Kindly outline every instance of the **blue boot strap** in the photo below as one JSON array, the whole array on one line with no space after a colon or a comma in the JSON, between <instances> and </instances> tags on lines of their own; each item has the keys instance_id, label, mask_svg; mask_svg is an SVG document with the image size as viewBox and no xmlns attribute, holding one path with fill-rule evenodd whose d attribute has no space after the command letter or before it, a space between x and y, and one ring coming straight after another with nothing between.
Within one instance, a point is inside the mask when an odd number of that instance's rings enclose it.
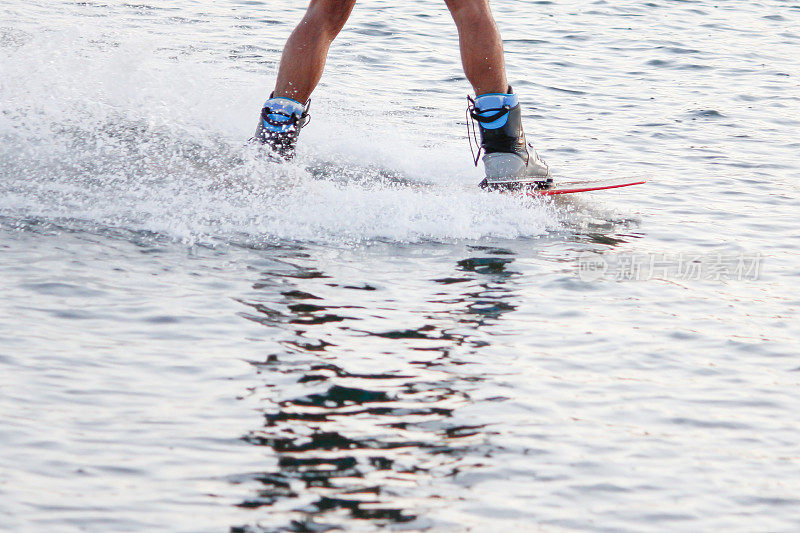
<instances>
[{"instance_id":1,"label":"blue boot strap","mask_svg":"<svg viewBox=\"0 0 800 533\"><path fill-rule=\"evenodd\" d=\"M480 96L475 99L474 109L470 113L473 119L480 123L483 128L488 129L495 129L503 127L507 122L509 110L519 104L518 98L516 94L489 93Z\"/></svg>"}]
</instances>

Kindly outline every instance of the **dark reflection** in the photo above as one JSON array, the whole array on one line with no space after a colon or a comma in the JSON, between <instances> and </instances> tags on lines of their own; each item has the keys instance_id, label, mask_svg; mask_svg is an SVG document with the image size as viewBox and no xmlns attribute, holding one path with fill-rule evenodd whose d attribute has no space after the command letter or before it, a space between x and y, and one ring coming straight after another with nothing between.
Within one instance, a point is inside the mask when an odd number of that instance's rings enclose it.
<instances>
[{"instance_id":1,"label":"dark reflection","mask_svg":"<svg viewBox=\"0 0 800 533\"><path fill-rule=\"evenodd\" d=\"M513 251L506 249L497 247L487 246L474 246L467 246L471 250L482 252L495 255L516 255Z\"/></svg>"},{"instance_id":2,"label":"dark reflection","mask_svg":"<svg viewBox=\"0 0 800 533\"><path fill-rule=\"evenodd\" d=\"M486 257L482 257L478 258L470 258L462 260L458 262L459 267L466 271L472 271L484 273L505 273L506 269L506 265L512 262L512 259L487 257Z\"/></svg>"},{"instance_id":3,"label":"dark reflection","mask_svg":"<svg viewBox=\"0 0 800 533\"><path fill-rule=\"evenodd\" d=\"M612 219L614 218L596 222L584 222L571 228L573 232L569 240L580 243L585 243L601 245L610 249L644 237L643 233L629 230L638 227L639 221L632 219Z\"/></svg>"},{"instance_id":4,"label":"dark reflection","mask_svg":"<svg viewBox=\"0 0 800 533\"><path fill-rule=\"evenodd\" d=\"M315 269L294 268L265 272L254 289L266 290L282 279L287 288L257 301L241 301L249 309L242 316L292 337L278 342L285 350L253 363L266 378L264 424L243 437L246 442L265 449L275 467L245 476L238 482L255 482L259 487L238 506L255 511L252 525L231 527L237 532L348 530L354 520L369 521L375 528L405 523L407 528L426 528L423 509L447 496L425 492L434 480L450 478L475 467L465 459L488 453L485 426L473 424L458 415L458 407L471 403L469 391L484 378L458 372L471 352L487 344L468 333L495 322L515 308L513 253L500 248L474 248L482 256L465 258L453 265L453 276L427 281L427 301L409 295L407 301L398 301L396 294L376 302L380 289L365 283L331 283L327 275ZM352 289L369 290L370 306L340 305L353 300ZM393 312L408 312L425 321L404 327ZM378 358L381 371L350 371Z\"/></svg>"},{"instance_id":5,"label":"dark reflection","mask_svg":"<svg viewBox=\"0 0 800 533\"><path fill-rule=\"evenodd\" d=\"M322 299L312 294L304 292L297 290L293 290L291 291L283 292L282 295L288 298L299 299L310 299L318 300Z\"/></svg>"},{"instance_id":6,"label":"dark reflection","mask_svg":"<svg viewBox=\"0 0 800 533\"><path fill-rule=\"evenodd\" d=\"M600 244L604 245L613 246L627 242L627 241L621 238L613 237L611 236L593 233L588 233L584 235L587 237L588 241L596 244Z\"/></svg>"}]
</instances>

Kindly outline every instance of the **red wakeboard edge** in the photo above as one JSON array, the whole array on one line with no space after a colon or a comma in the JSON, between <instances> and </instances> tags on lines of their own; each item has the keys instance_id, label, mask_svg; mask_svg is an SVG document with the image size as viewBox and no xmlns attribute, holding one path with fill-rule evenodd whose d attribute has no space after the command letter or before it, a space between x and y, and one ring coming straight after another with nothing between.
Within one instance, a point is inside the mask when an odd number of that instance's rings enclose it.
<instances>
[{"instance_id":1,"label":"red wakeboard edge","mask_svg":"<svg viewBox=\"0 0 800 533\"><path fill-rule=\"evenodd\" d=\"M557 183L547 188L530 188L523 191L525 194L535 196L550 196L612 189L626 187L646 183L646 180L639 178L617 178L619 179L577 181Z\"/></svg>"}]
</instances>

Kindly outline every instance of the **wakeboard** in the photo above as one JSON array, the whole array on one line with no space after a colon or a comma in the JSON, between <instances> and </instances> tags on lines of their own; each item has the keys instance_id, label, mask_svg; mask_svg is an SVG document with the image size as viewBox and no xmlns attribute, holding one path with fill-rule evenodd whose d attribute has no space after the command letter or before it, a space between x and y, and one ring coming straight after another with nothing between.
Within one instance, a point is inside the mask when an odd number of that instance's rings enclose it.
<instances>
[{"instance_id":1,"label":"wakeboard","mask_svg":"<svg viewBox=\"0 0 800 533\"><path fill-rule=\"evenodd\" d=\"M479 186L486 190L515 192L531 196L551 196L603 190L620 188L647 183L645 179L637 178L624 178L555 182L551 178L546 180L524 183L512 182L501 184L488 184L485 179Z\"/></svg>"}]
</instances>

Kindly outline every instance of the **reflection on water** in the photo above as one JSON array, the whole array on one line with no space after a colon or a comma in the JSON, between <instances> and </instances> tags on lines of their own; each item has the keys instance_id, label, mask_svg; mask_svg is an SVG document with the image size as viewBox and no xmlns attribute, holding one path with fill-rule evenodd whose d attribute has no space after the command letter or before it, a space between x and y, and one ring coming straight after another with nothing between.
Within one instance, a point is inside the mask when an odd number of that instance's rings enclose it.
<instances>
[{"instance_id":1,"label":"reflection on water","mask_svg":"<svg viewBox=\"0 0 800 533\"><path fill-rule=\"evenodd\" d=\"M452 353L455 347L466 347L468 352L488 345L476 335L482 326L499 320L516 307L508 302L514 295L513 252L506 249L473 247L482 255L465 258L453 266L452 276L431 280L432 285L449 287L423 306L424 325L400 329L391 317L394 309L334 305L314 292L315 283L329 278L317 269L300 267L278 275L292 282L293 289L281 291L281 301L274 304L243 302L252 309L245 318L285 331L291 338L283 342L286 351L269 355L264 361L254 362L269 383L279 379L281 388L266 385L264 424L244 437L251 445L264 447L275 463L269 469L248 476L258 487L239 507L259 510L251 525L232 527L232 531L263 531L267 530L322 531L346 526L348 520L367 520L375 527L395 523L411 523L409 527L424 527L420 513L437 499L444 501L447 495L426 493L433 479L454 478L481 463L463 458L487 453L487 435L485 425L471 425L453 414L470 401L469 387L483 378L458 373L461 365L468 364ZM347 370L361 359L383 359L382 369L365 372ZM354 289L374 291L372 286L337 287L336 297ZM360 345L361 354L339 346ZM446 305L446 311L430 311L436 304ZM277 272L267 272L263 278L274 278Z\"/></svg>"}]
</instances>

